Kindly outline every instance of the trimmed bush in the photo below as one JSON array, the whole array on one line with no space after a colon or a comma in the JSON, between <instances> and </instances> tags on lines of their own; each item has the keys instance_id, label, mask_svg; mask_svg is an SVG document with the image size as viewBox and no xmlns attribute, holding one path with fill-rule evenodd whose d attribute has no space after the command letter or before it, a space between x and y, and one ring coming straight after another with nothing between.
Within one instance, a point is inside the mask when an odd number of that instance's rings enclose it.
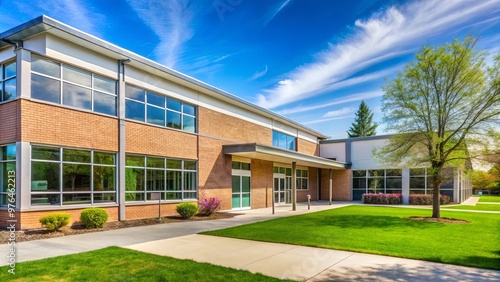
<instances>
[{"instance_id":1,"label":"trimmed bush","mask_svg":"<svg viewBox=\"0 0 500 282\"><path fill-rule=\"evenodd\" d=\"M364 194L362 195L362 199L363 203L368 204L392 204L390 205L402 204L402 194L376 194L370 193L368 194Z\"/></svg>"},{"instance_id":2,"label":"trimmed bush","mask_svg":"<svg viewBox=\"0 0 500 282\"><path fill-rule=\"evenodd\" d=\"M411 194L409 197L409 201L410 205L432 205L433 203L433 195L431 194ZM443 205L450 203L450 197L445 195L440 195L440 204Z\"/></svg>"},{"instance_id":3,"label":"trimmed bush","mask_svg":"<svg viewBox=\"0 0 500 282\"><path fill-rule=\"evenodd\" d=\"M208 199L204 198L198 202L199 210L199 214L200 214L204 216L209 216L216 212L216 211L220 210L221 206L221 201L213 197L212 197Z\"/></svg>"},{"instance_id":4,"label":"trimmed bush","mask_svg":"<svg viewBox=\"0 0 500 282\"><path fill-rule=\"evenodd\" d=\"M39 221L45 229L49 230L50 231L56 231L65 226L69 224L70 218L70 214L62 213L54 213L43 217L39 219Z\"/></svg>"},{"instance_id":5,"label":"trimmed bush","mask_svg":"<svg viewBox=\"0 0 500 282\"><path fill-rule=\"evenodd\" d=\"M87 229L94 228L102 228L107 221L108 219L108 214L105 209L101 208L87 208L82 211L80 215L80 219L84 224Z\"/></svg>"},{"instance_id":6,"label":"trimmed bush","mask_svg":"<svg viewBox=\"0 0 500 282\"><path fill-rule=\"evenodd\" d=\"M198 211L198 206L194 203L184 202L186 203L180 203L176 208L177 213L179 213L183 219L188 219L194 216Z\"/></svg>"}]
</instances>

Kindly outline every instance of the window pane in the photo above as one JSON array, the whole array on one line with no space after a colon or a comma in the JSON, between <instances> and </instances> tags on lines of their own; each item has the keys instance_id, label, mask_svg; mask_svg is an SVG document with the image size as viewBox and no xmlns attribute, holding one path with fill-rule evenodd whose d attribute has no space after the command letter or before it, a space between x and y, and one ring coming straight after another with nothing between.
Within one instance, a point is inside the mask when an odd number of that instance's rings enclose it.
<instances>
[{"instance_id":1,"label":"window pane","mask_svg":"<svg viewBox=\"0 0 500 282\"><path fill-rule=\"evenodd\" d=\"M93 190L96 191L115 191L115 181L116 177L115 172L115 167L94 166L93 185L94 183Z\"/></svg>"},{"instance_id":2,"label":"window pane","mask_svg":"<svg viewBox=\"0 0 500 282\"><path fill-rule=\"evenodd\" d=\"M196 177L196 173L194 172L184 172L184 190L191 191L196 191L197 189Z\"/></svg>"},{"instance_id":3,"label":"window pane","mask_svg":"<svg viewBox=\"0 0 500 282\"><path fill-rule=\"evenodd\" d=\"M425 176L425 169L423 168L419 168L415 169L410 169L410 176Z\"/></svg>"},{"instance_id":4,"label":"window pane","mask_svg":"<svg viewBox=\"0 0 500 282\"><path fill-rule=\"evenodd\" d=\"M60 167L59 163L33 162L32 161L31 170L31 191L60 192Z\"/></svg>"},{"instance_id":5,"label":"window pane","mask_svg":"<svg viewBox=\"0 0 500 282\"><path fill-rule=\"evenodd\" d=\"M126 91L125 96L128 98L137 100L143 102L145 101L145 91L143 90L132 86L126 85Z\"/></svg>"},{"instance_id":6,"label":"window pane","mask_svg":"<svg viewBox=\"0 0 500 282\"><path fill-rule=\"evenodd\" d=\"M63 161L73 162L77 162L90 163L91 159L90 155L92 155L90 151L79 150L69 149L63 149Z\"/></svg>"},{"instance_id":7,"label":"window pane","mask_svg":"<svg viewBox=\"0 0 500 282\"><path fill-rule=\"evenodd\" d=\"M32 159L51 160L59 161L60 159L60 149L55 147L46 147L32 146Z\"/></svg>"},{"instance_id":8,"label":"window pane","mask_svg":"<svg viewBox=\"0 0 500 282\"><path fill-rule=\"evenodd\" d=\"M302 170L298 169L296 171L296 175L297 177L301 177L302 175Z\"/></svg>"},{"instance_id":9,"label":"window pane","mask_svg":"<svg viewBox=\"0 0 500 282\"><path fill-rule=\"evenodd\" d=\"M185 160L184 163L184 169L187 170L196 170L196 161L189 161Z\"/></svg>"},{"instance_id":10,"label":"window pane","mask_svg":"<svg viewBox=\"0 0 500 282\"><path fill-rule=\"evenodd\" d=\"M241 168L241 163L239 162L233 161L232 164L232 169L240 170Z\"/></svg>"},{"instance_id":11,"label":"window pane","mask_svg":"<svg viewBox=\"0 0 500 282\"><path fill-rule=\"evenodd\" d=\"M177 160L167 159L167 168L172 169L182 169L182 164L181 160Z\"/></svg>"},{"instance_id":12,"label":"window pane","mask_svg":"<svg viewBox=\"0 0 500 282\"><path fill-rule=\"evenodd\" d=\"M180 112L181 110L181 102L171 99L167 98L167 108L172 110Z\"/></svg>"},{"instance_id":13,"label":"window pane","mask_svg":"<svg viewBox=\"0 0 500 282\"><path fill-rule=\"evenodd\" d=\"M127 202L132 201L144 201L144 194L143 192L141 193L126 193L125 197Z\"/></svg>"},{"instance_id":14,"label":"window pane","mask_svg":"<svg viewBox=\"0 0 500 282\"><path fill-rule=\"evenodd\" d=\"M291 176L292 174L292 169L290 168L285 168L285 175L287 176ZM281 172L281 169L280 170Z\"/></svg>"},{"instance_id":15,"label":"window pane","mask_svg":"<svg viewBox=\"0 0 500 282\"><path fill-rule=\"evenodd\" d=\"M133 166L144 167L144 158L143 156L127 155L126 156L126 166Z\"/></svg>"},{"instance_id":16,"label":"window pane","mask_svg":"<svg viewBox=\"0 0 500 282\"><path fill-rule=\"evenodd\" d=\"M372 178L368 180L368 187L369 189L374 188L384 188L384 179L382 178Z\"/></svg>"},{"instance_id":17,"label":"window pane","mask_svg":"<svg viewBox=\"0 0 500 282\"><path fill-rule=\"evenodd\" d=\"M58 194L32 194L31 197L31 205L59 205L60 203L60 195Z\"/></svg>"},{"instance_id":18,"label":"window pane","mask_svg":"<svg viewBox=\"0 0 500 282\"><path fill-rule=\"evenodd\" d=\"M421 188L421 189L425 188L425 178L423 177L410 177L410 189L415 188Z\"/></svg>"},{"instance_id":19,"label":"window pane","mask_svg":"<svg viewBox=\"0 0 500 282\"><path fill-rule=\"evenodd\" d=\"M165 126L165 111L166 110L151 106L148 105L147 108L147 123L156 124L156 125Z\"/></svg>"},{"instance_id":20,"label":"window pane","mask_svg":"<svg viewBox=\"0 0 500 282\"><path fill-rule=\"evenodd\" d=\"M181 129L181 115L180 113L176 113L171 111L167 111L167 127L178 129Z\"/></svg>"},{"instance_id":21,"label":"window pane","mask_svg":"<svg viewBox=\"0 0 500 282\"><path fill-rule=\"evenodd\" d=\"M165 98L166 97L162 96L148 92L147 93L147 102L148 104L152 104L163 108L165 107Z\"/></svg>"},{"instance_id":22,"label":"window pane","mask_svg":"<svg viewBox=\"0 0 500 282\"><path fill-rule=\"evenodd\" d=\"M232 193L240 193L240 176L232 176Z\"/></svg>"},{"instance_id":23,"label":"window pane","mask_svg":"<svg viewBox=\"0 0 500 282\"><path fill-rule=\"evenodd\" d=\"M94 111L97 112L114 116L116 116L116 96L105 94L100 92L94 91Z\"/></svg>"},{"instance_id":24,"label":"window pane","mask_svg":"<svg viewBox=\"0 0 500 282\"><path fill-rule=\"evenodd\" d=\"M250 192L250 177L244 176L242 176L242 192Z\"/></svg>"},{"instance_id":25,"label":"window pane","mask_svg":"<svg viewBox=\"0 0 500 282\"><path fill-rule=\"evenodd\" d=\"M308 170L302 170L302 176L304 177L308 177Z\"/></svg>"},{"instance_id":26,"label":"window pane","mask_svg":"<svg viewBox=\"0 0 500 282\"><path fill-rule=\"evenodd\" d=\"M149 191L161 191L165 190L164 174L165 170L156 170L148 169L147 172L146 185L146 189Z\"/></svg>"},{"instance_id":27,"label":"window pane","mask_svg":"<svg viewBox=\"0 0 500 282\"><path fill-rule=\"evenodd\" d=\"M14 144L12 145L4 146L0 147L0 160L16 160L16 145Z\"/></svg>"},{"instance_id":28,"label":"window pane","mask_svg":"<svg viewBox=\"0 0 500 282\"><path fill-rule=\"evenodd\" d=\"M16 98L17 94L16 87L16 78L12 78L4 82L4 89L3 94L2 101L7 101ZM1 88L1 83L0 86Z\"/></svg>"},{"instance_id":29,"label":"window pane","mask_svg":"<svg viewBox=\"0 0 500 282\"><path fill-rule=\"evenodd\" d=\"M388 178L390 177L386 178L386 188L394 189L395 188L402 188L402 179L400 178Z\"/></svg>"},{"instance_id":30,"label":"window pane","mask_svg":"<svg viewBox=\"0 0 500 282\"><path fill-rule=\"evenodd\" d=\"M126 106L126 118L144 122L145 112L145 105L141 103L130 100L125 100Z\"/></svg>"},{"instance_id":31,"label":"window pane","mask_svg":"<svg viewBox=\"0 0 500 282\"><path fill-rule=\"evenodd\" d=\"M291 150L295 150L295 138L291 136L287 135L286 138L287 138L286 145L287 143L286 148L286 149Z\"/></svg>"},{"instance_id":32,"label":"window pane","mask_svg":"<svg viewBox=\"0 0 500 282\"><path fill-rule=\"evenodd\" d=\"M395 169L393 170L386 170L386 176L402 176L402 170Z\"/></svg>"},{"instance_id":33,"label":"window pane","mask_svg":"<svg viewBox=\"0 0 500 282\"><path fill-rule=\"evenodd\" d=\"M38 99L48 101L54 103L60 103L60 81L44 77L32 73L31 78L31 98Z\"/></svg>"},{"instance_id":34,"label":"window pane","mask_svg":"<svg viewBox=\"0 0 500 282\"><path fill-rule=\"evenodd\" d=\"M186 114L190 115L195 116L195 107L191 105L185 104L183 104L183 113Z\"/></svg>"},{"instance_id":35,"label":"window pane","mask_svg":"<svg viewBox=\"0 0 500 282\"><path fill-rule=\"evenodd\" d=\"M94 203L115 203L116 201L116 193L94 193Z\"/></svg>"},{"instance_id":36,"label":"window pane","mask_svg":"<svg viewBox=\"0 0 500 282\"><path fill-rule=\"evenodd\" d=\"M63 164L63 191L91 191L91 174L90 176L91 167L90 165L74 164Z\"/></svg>"},{"instance_id":37,"label":"window pane","mask_svg":"<svg viewBox=\"0 0 500 282\"><path fill-rule=\"evenodd\" d=\"M286 139L287 137L285 134L281 133L279 133L279 138L278 136L279 141L279 145L278 147L283 149L287 149Z\"/></svg>"},{"instance_id":38,"label":"window pane","mask_svg":"<svg viewBox=\"0 0 500 282\"><path fill-rule=\"evenodd\" d=\"M241 169L244 170L250 170L250 163L241 163Z\"/></svg>"},{"instance_id":39,"label":"window pane","mask_svg":"<svg viewBox=\"0 0 500 282\"><path fill-rule=\"evenodd\" d=\"M0 192L6 192L10 191L6 189L10 189L15 188L11 185L14 184L12 181L15 181L16 163L14 162L7 162L3 163L0 163L0 180L1 178L0 187Z\"/></svg>"},{"instance_id":40,"label":"window pane","mask_svg":"<svg viewBox=\"0 0 500 282\"><path fill-rule=\"evenodd\" d=\"M353 178L353 189L360 188L365 189L366 187L366 179L364 178Z\"/></svg>"},{"instance_id":41,"label":"window pane","mask_svg":"<svg viewBox=\"0 0 500 282\"><path fill-rule=\"evenodd\" d=\"M308 189L308 179L304 178L302 180L302 189Z\"/></svg>"},{"instance_id":42,"label":"window pane","mask_svg":"<svg viewBox=\"0 0 500 282\"><path fill-rule=\"evenodd\" d=\"M126 181L125 185L126 191L144 191L145 187L144 186L145 178L144 180L145 174L144 176L145 172L144 169L138 168L126 168Z\"/></svg>"},{"instance_id":43,"label":"window pane","mask_svg":"<svg viewBox=\"0 0 500 282\"><path fill-rule=\"evenodd\" d=\"M82 204L90 204L91 202L91 195L89 194L63 194L63 205Z\"/></svg>"},{"instance_id":44,"label":"window pane","mask_svg":"<svg viewBox=\"0 0 500 282\"><path fill-rule=\"evenodd\" d=\"M183 115L183 128L181 128L185 131L194 133L195 131L195 118L189 116Z\"/></svg>"},{"instance_id":45,"label":"window pane","mask_svg":"<svg viewBox=\"0 0 500 282\"><path fill-rule=\"evenodd\" d=\"M178 193L172 192L167 192L166 195L166 200L181 200L182 198L182 193L176 192Z\"/></svg>"},{"instance_id":46,"label":"window pane","mask_svg":"<svg viewBox=\"0 0 500 282\"><path fill-rule=\"evenodd\" d=\"M85 71L74 68L67 66L63 66L63 79L72 82L89 87L93 86L92 85L92 77L90 73Z\"/></svg>"},{"instance_id":47,"label":"window pane","mask_svg":"<svg viewBox=\"0 0 500 282\"><path fill-rule=\"evenodd\" d=\"M180 191L182 190L181 183L181 178L182 176L180 171L167 171L166 174L166 190L169 191Z\"/></svg>"},{"instance_id":48,"label":"window pane","mask_svg":"<svg viewBox=\"0 0 500 282\"><path fill-rule=\"evenodd\" d=\"M44 59L34 55L32 55L32 57L31 70L40 73L54 77L59 78L60 78L60 65L50 60Z\"/></svg>"},{"instance_id":49,"label":"window pane","mask_svg":"<svg viewBox=\"0 0 500 282\"><path fill-rule=\"evenodd\" d=\"M164 158L148 157L147 158L147 167L160 168L164 168L165 166L164 162Z\"/></svg>"},{"instance_id":50,"label":"window pane","mask_svg":"<svg viewBox=\"0 0 500 282\"><path fill-rule=\"evenodd\" d=\"M356 170L352 171L353 173L353 177L365 177L366 175L366 170Z\"/></svg>"},{"instance_id":51,"label":"window pane","mask_svg":"<svg viewBox=\"0 0 500 282\"><path fill-rule=\"evenodd\" d=\"M63 83L63 104L66 105L84 109L91 110L91 90L86 88L67 83Z\"/></svg>"},{"instance_id":52,"label":"window pane","mask_svg":"<svg viewBox=\"0 0 500 282\"><path fill-rule=\"evenodd\" d=\"M368 173L369 177L384 177L384 170L369 170Z\"/></svg>"},{"instance_id":53,"label":"window pane","mask_svg":"<svg viewBox=\"0 0 500 282\"><path fill-rule=\"evenodd\" d=\"M279 136L278 132L274 131L272 133L272 145L275 147L279 147Z\"/></svg>"},{"instance_id":54,"label":"window pane","mask_svg":"<svg viewBox=\"0 0 500 282\"><path fill-rule=\"evenodd\" d=\"M4 79L7 79L11 77L16 76L16 62L14 61L10 63L6 65L5 65L4 69L5 73Z\"/></svg>"},{"instance_id":55,"label":"window pane","mask_svg":"<svg viewBox=\"0 0 500 282\"><path fill-rule=\"evenodd\" d=\"M104 92L116 94L116 81L111 79L106 78L97 76L94 76L94 88L97 90L103 91Z\"/></svg>"},{"instance_id":56,"label":"window pane","mask_svg":"<svg viewBox=\"0 0 500 282\"><path fill-rule=\"evenodd\" d=\"M183 199L197 199L197 193L195 192L185 192L183 193L184 195Z\"/></svg>"}]
</instances>

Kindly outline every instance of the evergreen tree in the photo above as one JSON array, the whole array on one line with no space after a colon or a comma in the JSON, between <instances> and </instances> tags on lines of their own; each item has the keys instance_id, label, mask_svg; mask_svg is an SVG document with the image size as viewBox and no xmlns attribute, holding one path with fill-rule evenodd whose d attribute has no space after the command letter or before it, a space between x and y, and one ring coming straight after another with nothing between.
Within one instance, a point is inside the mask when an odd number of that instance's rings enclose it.
<instances>
[{"instance_id":1,"label":"evergreen tree","mask_svg":"<svg viewBox=\"0 0 500 282\"><path fill-rule=\"evenodd\" d=\"M373 115L372 111L368 107L364 101L362 101L356 114L355 120L348 131L347 131L349 138L355 137L370 136L376 135L376 129L379 124L372 122Z\"/></svg>"}]
</instances>

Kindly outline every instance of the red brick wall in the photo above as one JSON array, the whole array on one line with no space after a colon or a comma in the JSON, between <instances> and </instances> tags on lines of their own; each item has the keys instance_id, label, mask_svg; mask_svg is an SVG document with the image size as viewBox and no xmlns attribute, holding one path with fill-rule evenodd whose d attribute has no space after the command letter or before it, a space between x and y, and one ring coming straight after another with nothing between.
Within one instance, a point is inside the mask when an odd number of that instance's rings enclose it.
<instances>
[{"instance_id":1,"label":"red brick wall","mask_svg":"<svg viewBox=\"0 0 500 282\"><path fill-rule=\"evenodd\" d=\"M252 159L251 166L251 208L261 208L268 207L272 206L273 184L273 163L268 161Z\"/></svg>"},{"instance_id":2,"label":"red brick wall","mask_svg":"<svg viewBox=\"0 0 500 282\"><path fill-rule=\"evenodd\" d=\"M20 116L21 100L16 100L14 101L8 102L0 105L0 144L14 143L15 142L20 141L21 137Z\"/></svg>"},{"instance_id":3,"label":"red brick wall","mask_svg":"<svg viewBox=\"0 0 500 282\"><path fill-rule=\"evenodd\" d=\"M337 201L351 201L351 184L352 170L333 170L332 177L332 200ZM321 173L321 200L328 200L329 192L329 170L323 169Z\"/></svg>"},{"instance_id":4,"label":"red brick wall","mask_svg":"<svg viewBox=\"0 0 500 282\"><path fill-rule=\"evenodd\" d=\"M66 108L59 106L51 105L25 100L21 100L21 137L22 141L37 143L58 145L71 147L88 148L101 150L118 151L118 119L81 111Z\"/></svg>"}]
</instances>

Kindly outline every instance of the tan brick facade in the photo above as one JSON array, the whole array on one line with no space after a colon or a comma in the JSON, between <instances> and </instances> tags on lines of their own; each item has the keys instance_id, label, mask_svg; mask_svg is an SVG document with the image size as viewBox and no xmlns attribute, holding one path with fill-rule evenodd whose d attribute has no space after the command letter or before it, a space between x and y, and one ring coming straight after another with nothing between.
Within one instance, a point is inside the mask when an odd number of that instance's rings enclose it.
<instances>
[{"instance_id":1,"label":"tan brick facade","mask_svg":"<svg viewBox=\"0 0 500 282\"><path fill-rule=\"evenodd\" d=\"M318 156L319 156L319 144L315 143L305 140L298 138L297 145L298 152L311 155Z\"/></svg>"},{"instance_id":2,"label":"tan brick facade","mask_svg":"<svg viewBox=\"0 0 500 282\"><path fill-rule=\"evenodd\" d=\"M351 201L351 186L352 170L333 170L332 177L332 200L337 201ZM321 200L328 200L329 192L329 171L324 169L321 172Z\"/></svg>"},{"instance_id":3,"label":"tan brick facade","mask_svg":"<svg viewBox=\"0 0 500 282\"><path fill-rule=\"evenodd\" d=\"M0 144L13 143L21 140L21 122L20 118L21 112L21 100L15 100L0 105Z\"/></svg>"}]
</instances>

